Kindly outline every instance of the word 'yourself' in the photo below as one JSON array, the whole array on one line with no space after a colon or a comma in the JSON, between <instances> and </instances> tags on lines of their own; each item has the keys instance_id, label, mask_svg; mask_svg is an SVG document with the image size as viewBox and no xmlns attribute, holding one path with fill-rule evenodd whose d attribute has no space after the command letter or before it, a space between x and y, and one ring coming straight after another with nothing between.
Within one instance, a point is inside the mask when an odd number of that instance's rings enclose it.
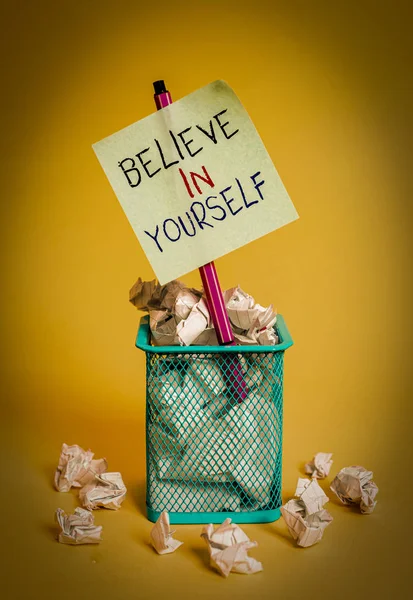
<instances>
[{"instance_id":1,"label":"word 'yourself'","mask_svg":"<svg viewBox=\"0 0 413 600\"><path fill-rule=\"evenodd\" d=\"M231 128L228 120L224 121L223 115L227 112L226 108L212 117L205 128L198 125L188 127L176 134L169 130L169 135L172 141L172 152L170 156L167 156L158 140L154 138L154 143L156 148L148 146L135 155L139 162L135 161L135 158L130 157L126 157L118 163L130 187L135 188L142 182L142 173L151 178L158 174L162 168L166 170L184 160L186 156L193 158L205 148L202 144L205 139L214 144L223 139L229 140L238 133L238 129L230 131ZM157 154L157 159L150 158L147 153L153 151ZM159 166L159 159L162 166Z\"/></svg>"},{"instance_id":2,"label":"word 'yourself'","mask_svg":"<svg viewBox=\"0 0 413 600\"><path fill-rule=\"evenodd\" d=\"M144 230L145 234L152 239L162 254L165 241L177 242L183 234L189 237L194 237L198 232L208 228L214 228L218 222L223 221L230 215L235 216L245 208L247 209L265 199L260 188L265 184L260 171L250 176L250 182L260 198L249 199L239 179L235 177L235 185L231 185L225 188L216 195L211 195L201 200L193 201L185 215L165 219L161 225L156 225L155 231L151 232ZM231 191L234 186L235 192Z\"/></svg>"}]
</instances>

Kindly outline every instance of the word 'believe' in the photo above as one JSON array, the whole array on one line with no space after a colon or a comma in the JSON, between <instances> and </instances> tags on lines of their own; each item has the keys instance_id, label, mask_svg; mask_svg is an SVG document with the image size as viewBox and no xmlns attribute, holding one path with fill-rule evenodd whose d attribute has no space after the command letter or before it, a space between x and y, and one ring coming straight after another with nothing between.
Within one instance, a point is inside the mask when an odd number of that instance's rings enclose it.
<instances>
[{"instance_id":1,"label":"word 'believe'","mask_svg":"<svg viewBox=\"0 0 413 600\"><path fill-rule=\"evenodd\" d=\"M161 253L163 252L163 247L166 240L173 242L177 242L183 234L189 237L194 237L198 231L202 231L206 228L214 228L214 222L224 221L228 215L235 216L245 208L247 209L264 199L261 189L265 182L262 177L259 171L250 176L252 186L258 193L259 198L252 199L248 199L243 187L238 178L235 178L236 185L234 185L239 193L240 197L235 198L231 190L233 186L229 186L224 189L217 195L210 195L205 200L193 202L183 217L169 218L163 221L162 225L156 225L155 232L144 231L154 242Z\"/></svg>"},{"instance_id":2,"label":"word 'believe'","mask_svg":"<svg viewBox=\"0 0 413 600\"><path fill-rule=\"evenodd\" d=\"M154 149L150 147L145 148L135 155L139 162L139 169L136 165L135 159L130 157L126 157L117 164L122 170L130 187L135 188L142 182L142 172L151 178L158 174L163 168L166 170L184 160L186 155L192 158L201 152L204 148L201 144L206 137L212 144L217 144L220 138L228 140L238 133L239 130L229 131L229 121L222 122L222 116L228 111L225 109L214 115L205 129L199 125L192 126L188 127L176 134L169 130L169 134L172 140L174 149L173 156L165 157L165 153L161 145L157 139L154 139L156 150L155 151L159 156L162 166L155 167L160 163L155 161L155 166L150 166L153 162L152 158L148 158L147 153ZM195 136L198 139L194 139L192 129L198 130ZM196 142L195 150L192 145ZM216 123L218 127L216 130Z\"/></svg>"}]
</instances>

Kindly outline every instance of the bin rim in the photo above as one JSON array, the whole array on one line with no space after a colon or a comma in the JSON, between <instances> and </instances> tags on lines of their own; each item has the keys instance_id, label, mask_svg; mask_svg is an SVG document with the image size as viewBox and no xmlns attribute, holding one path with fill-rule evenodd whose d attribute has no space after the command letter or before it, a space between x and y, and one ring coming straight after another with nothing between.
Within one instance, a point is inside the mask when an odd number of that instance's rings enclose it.
<instances>
[{"instance_id":1,"label":"bin rim","mask_svg":"<svg viewBox=\"0 0 413 600\"><path fill-rule=\"evenodd\" d=\"M146 352L156 354L171 354L228 353L242 354L243 353L258 353L279 352L284 351L293 345L293 341L281 314L277 314L277 319L274 328L280 340L278 344L269 346L261 345L231 345L227 346L203 345L179 346L175 345L161 346L153 346L150 342L150 337L149 316L147 315L141 318L135 342L136 347Z\"/></svg>"}]
</instances>

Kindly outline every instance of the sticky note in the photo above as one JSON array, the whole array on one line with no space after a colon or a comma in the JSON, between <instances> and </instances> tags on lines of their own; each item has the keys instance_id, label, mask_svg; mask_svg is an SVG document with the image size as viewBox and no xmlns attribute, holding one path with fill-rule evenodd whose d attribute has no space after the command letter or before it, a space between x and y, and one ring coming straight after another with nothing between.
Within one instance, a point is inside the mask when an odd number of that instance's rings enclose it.
<instances>
[{"instance_id":1,"label":"sticky note","mask_svg":"<svg viewBox=\"0 0 413 600\"><path fill-rule=\"evenodd\" d=\"M251 120L233 90L224 81L215 81L161 110L129 126L93 145L94 150L137 237L161 284L166 283L297 219L298 215L263 143Z\"/></svg>"}]
</instances>

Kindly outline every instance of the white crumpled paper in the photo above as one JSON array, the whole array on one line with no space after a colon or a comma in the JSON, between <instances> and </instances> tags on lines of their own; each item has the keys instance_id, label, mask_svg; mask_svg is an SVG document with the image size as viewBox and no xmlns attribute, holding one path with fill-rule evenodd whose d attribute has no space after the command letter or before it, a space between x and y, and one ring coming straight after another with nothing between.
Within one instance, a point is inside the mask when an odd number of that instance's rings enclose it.
<instances>
[{"instance_id":1,"label":"white crumpled paper","mask_svg":"<svg viewBox=\"0 0 413 600\"><path fill-rule=\"evenodd\" d=\"M151 541L152 545L158 554L168 554L173 552L184 543L173 538L172 536L174 532L170 528L169 516L167 512L163 510L151 531Z\"/></svg>"},{"instance_id":2,"label":"white crumpled paper","mask_svg":"<svg viewBox=\"0 0 413 600\"><path fill-rule=\"evenodd\" d=\"M240 510L240 504L232 494L225 493L231 489L231 482L235 481L245 491L245 499L250 509L262 507L270 503L276 459L279 451L279 416L272 398L253 390L241 404L230 404L225 394L225 381L216 361L204 357L189 361L185 374L181 375L174 370L167 372L158 364L160 375L153 374L148 381L148 390L154 410L150 427L150 438L153 451L153 457L159 486L169 498L172 479L187 486L193 481L223 484L217 488L217 507L224 503L234 506L233 510ZM188 488L190 504L200 505L202 493ZM151 502L158 502L158 494L154 488L154 497Z\"/></svg>"},{"instance_id":3,"label":"white crumpled paper","mask_svg":"<svg viewBox=\"0 0 413 600\"><path fill-rule=\"evenodd\" d=\"M196 354L189 363L183 384L183 392L185 396L193 391L195 391L198 398L207 399L211 399L211 397L218 396L224 393L226 389L226 382L218 362L208 358L202 358L198 359Z\"/></svg>"},{"instance_id":4,"label":"white crumpled paper","mask_svg":"<svg viewBox=\"0 0 413 600\"><path fill-rule=\"evenodd\" d=\"M247 494L253 503L254 508L259 508L271 503L271 490L280 440L277 431L278 416L276 407L274 402L268 400L257 392L249 394L245 401L234 406L223 418L233 433L233 444L234 452L229 473Z\"/></svg>"},{"instance_id":5,"label":"white crumpled paper","mask_svg":"<svg viewBox=\"0 0 413 600\"><path fill-rule=\"evenodd\" d=\"M299 499L291 499L281 508L281 512L291 535L296 540L298 545L302 547L309 547L321 540L325 529L333 519L327 510L323 509L324 504L328 502L328 498L323 491L315 479L310 480L302 478L299 478L295 494Z\"/></svg>"},{"instance_id":6,"label":"white crumpled paper","mask_svg":"<svg viewBox=\"0 0 413 600\"><path fill-rule=\"evenodd\" d=\"M169 437L173 436L182 448L185 446L187 437L190 432L192 427L200 420L202 412L201 410L205 397L205 392L195 389L192 381L188 383L188 378L184 379L182 386L178 385L173 378L164 377L157 381L152 381L147 385L151 395L152 403L157 412L154 420Z\"/></svg>"},{"instance_id":7,"label":"white crumpled paper","mask_svg":"<svg viewBox=\"0 0 413 600\"><path fill-rule=\"evenodd\" d=\"M224 484L201 484L197 482L169 479L164 479L150 478L148 488L148 493L150 500L151 507L157 511L166 510L173 511L199 513L200 512L235 512L240 510L240 498L232 489L232 485L228 486ZM174 473L173 468L170 463L165 465L165 469L168 469Z\"/></svg>"},{"instance_id":8,"label":"white crumpled paper","mask_svg":"<svg viewBox=\"0 0 413 600\"><path fill-rule=\"evenodd\" d=\"M178 479L186 481L194 480L221 483L236 481L245 492L256 507L263 506L270 502L277 451L277 447L279 442L276 429L276 408L256 393L248 396L244 402L231 407L224 415L217 419L210 416L208 403L203 411L196 407L192 414L186 406L187 414L177 439L184 450L175 456L162 456L162 442L159 443L160 454L157 460L158 476L162 479ZM167 421L170 430L178 429L179 425L172 425L177 409L168 411L168 422L163 415L163 427ZM182 422L181 413L178 409L178 423ZM170 445L170 438L166 442Z\"/></svg>"},{"instance_id":9,"label":"white crumpled paper","mask_svg":"<svg viewBox=\"0 0 413 600\"><path fill-rule=\"evenodd\" d=\"M342 469L336 476L329 488L336 494L343 504L348 505L359 505L362 514L371 514L377 504L375 498L379 490L376 484L372 481L373 473L360 466L351 466Z\"/></svg>"},{"instance_id":10,"label":"white crumpled paper","mask_svg":"<svg viewBox=\"0 0 413 600\"><path fill-rule=\"evenodd\" d=\"M125 497L127 490L123 482L121 474L117 471L112 473L106 473L96 476L93 482L88 484L81 489L79 494L80 500L85 507L90 510L94 510L101 507L114 510L118 510Z\"/></svg>"},{"instance_id":11,"label":"white crumpled paper","mask_svg":"<svg viewBox=\"0 0 413 600\"><path fill-rule=\"evenodd\" d=\"M130 291L130 301L137 309L149 312L152 340L155 346L166 345L217 345L217 339L206 301L201 291L186 287L182 282L175 280L161 287L155 280L148 282L144 282L139 278ZM237 286L225 291L223 295L234 336L240 345L273 345L278 343L278 338L273 328L277 317L272 305L266 308L255 302L254 298Z\"/></svg>"},{"instance_id":12,"label":"white crumpled paper","mask_svg":"<svg viewBox=\"0 0 413 600\"><path fill-rule=\"evenodd\" d=\"M94 526L94 515L87 510L77 507L72 515L67 515L62 509L58 508L55 515L55 518L61 529L58 540L61 543L73 545L88 544L96 544L101 542L102 526Z\"/></svg>"},{"instance_id":13,"label":"white crumpled paper","mask_svg":"<svg viewBox=\"0 0 413 600\"><path fill-rule=\"evenodd\" d=\"M322 479L328 476L333 462L331 459L332 457L332 453L327 453L319 452L314 456L313 460L305 465L305 473L309 475L313 478Z\"/></svg>"},{"instance_id":14,"label":"white crumpled paper","mask_svg":"<svg viewBox=\"0 0 413 600\"><path fill-rule=\"evenodd\" d=\"M64 443L61 452L57 469L55 473L54 483L57 490L61 492L67 492L73 487L81 487L93 480L95 476L104 473L107 469L107 463L105 458L93 460L94 453L90 449L86 451L78 445L69 446Z\"/></svg>"},{"instance_id":15,"label":"white crumpled paper","mask_svg":"<svg viewBox=\"0 0 413 600\"><path fill-rule=\"evenodd\" d=\"M248 550L258 546L257 542L252 542L239 526L231 523L231 519L228 518L214 530L214 526L210 523L203 528L201 536L207 544L209 550L211 566L215 567L223 576L227 577L230 572L246 574L252 574L263 570L262 564L252 557L248 556Z\"/></svg>"}]
</instances>

